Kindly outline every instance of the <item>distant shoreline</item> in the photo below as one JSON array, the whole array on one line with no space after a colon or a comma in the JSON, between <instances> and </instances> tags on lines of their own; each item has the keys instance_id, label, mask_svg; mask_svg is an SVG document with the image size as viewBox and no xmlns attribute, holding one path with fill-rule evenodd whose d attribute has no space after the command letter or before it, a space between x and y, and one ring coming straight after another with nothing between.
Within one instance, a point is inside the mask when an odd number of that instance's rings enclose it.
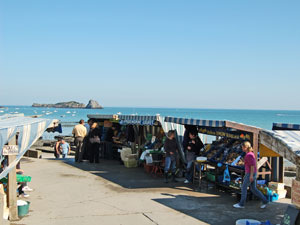
<instances>
[{"instance_id":1,"label":"distant shoreline","mask_svg":"<svg viewBox=\"0 0 300 225\"><path fill-rule=\"evenodd\" d=\"M33 102L32 107L41 108L57 108L74 109L103 109L103 108L97 101L93 100L89 100L88 104L86 106L85 104L74 101L62 102L57 103L53 104L46 104L34 103Z\"/></svg>"}]
</instances>

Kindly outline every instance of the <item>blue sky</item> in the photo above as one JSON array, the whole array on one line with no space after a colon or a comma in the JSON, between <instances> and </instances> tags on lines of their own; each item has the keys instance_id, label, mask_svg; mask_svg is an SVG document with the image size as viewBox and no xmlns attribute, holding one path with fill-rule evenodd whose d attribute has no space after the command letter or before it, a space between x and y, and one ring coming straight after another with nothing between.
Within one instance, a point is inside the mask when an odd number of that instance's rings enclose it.
<instances>
[{"instance_id":1,"label":"blue sky","mask_svg":"<svg viewBox=\"0 0 300 225\"><path fill-rule=\"evenodd\" d=\"M53 103L61 101L74 100L86 103L90 98L98 100L104 106L218 108L277 109L300 109L298 98L300 94L300 13L300 1L256 0L216 1L138 0L134 1L114 0L110 1L90 0L30 0L24 1L2 0L0 4L0 105L30 105L34 102Z\"/></svg>"}]
</instances>

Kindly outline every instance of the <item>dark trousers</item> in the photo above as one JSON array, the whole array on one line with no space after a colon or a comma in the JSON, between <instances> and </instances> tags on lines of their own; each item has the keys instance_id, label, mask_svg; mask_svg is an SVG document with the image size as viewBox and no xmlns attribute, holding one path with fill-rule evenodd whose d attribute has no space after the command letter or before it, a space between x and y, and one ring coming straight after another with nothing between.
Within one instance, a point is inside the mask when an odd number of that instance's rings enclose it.
<instances>
[{"instance_id":1,"label":"dark trousers","mask_svg":"<svg viewBox=\"0 0 300 225\"><path fill-rule=\"evenodd\" d=\"M90 144L90 150L89 159L90 163L99 163L99 157L100 143L94 143Z\"/></svg>"},{"instance_id":2,"label":"dark trousers","mask_svg":"<svg viewBox=\"0 0 300 225\"><path fill-rule=\"evenodd\" d=\"M82 149L83 143L83 139L85 138L81 137L76 137L74 141L74 142L76 146L75 161L75 162L79 162L82 161L83 151L83 147Z\"/></svg>"}]
</instances>

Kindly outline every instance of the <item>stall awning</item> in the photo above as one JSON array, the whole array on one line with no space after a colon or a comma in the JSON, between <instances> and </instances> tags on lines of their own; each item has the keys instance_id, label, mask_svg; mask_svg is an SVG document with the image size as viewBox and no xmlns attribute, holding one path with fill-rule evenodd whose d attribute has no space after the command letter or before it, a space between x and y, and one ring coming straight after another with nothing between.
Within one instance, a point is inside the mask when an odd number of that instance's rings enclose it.
<instances>
[{"instance_id":1,"label":"stall awning","mask_svg":"<svg viewBox=\"0 0 300 225\"><path fill-rule=\"evenodd\" d=\"M165 122L169 122L176 123L184 125L194 125L199 126L216 127L224 127L225 125L225 121L215 120L210 120L192 119L183 118L169 117L165 117Z\"/></svg>"},{"instance_id":2,"label":"stall awning","mask_svg":"<svg viewBox=\"0 0 300 225\"><path fill-rule=\"evenodd\" d=\"M119 119L120 124L125 125L155 125L156 122L159 121L159 117L157 116L148 116L130 115L119 115L118 119Z\"/></svg>"},{"instance_id":3,"label":"stall awning","mask_svg":"<svg viewBox=\"0 0 300 225\"><path fill-rule=\"evenodd\" d=\"M2 154L3 146L8 143L11 138L14 137L17 132L19 133L18 140L18 146L19 150L15 160L3 171L2 171L0 175L0 179L7 175L11 170L15 166L25 153L37 140L44 132L49 126L53 126L53 120L47 119L38 118L22 117L10 117L12 118L0 119L0 155L2 158Z\"/></svg>"},{"instance_id":4,"label":"stall awning","mask_svg":"<svg viewBox=\"0 0 300 225\"><path fill-rule=\"evenodd\" d=\"M279 123L273 123L273 127L272 130L300 130L300 126L299 124L295 124Z\"/></svg>"},{"instance_id":5,"label":"stall awning","mask_svg":"<svg viewBox=\"0 0 300 225\"><path fill-rule=\"evenodd\" d=\"M295 164L300 163L300 131L272 131L262 130L260 133L260 143L273 151L277 153L291 162Z\"/></svg>"},{"instance_id":6,"label":"stall awning","mask_svg":"<svg viewBox=\"0 0 300 225\"><path fill-rule=\"evenodd\" d=\"M17 114L5 114L0 116L0 120L11 118L16 117L24 117L24 114L23 113L19 113Z\"/></svg>"},{"instance_id":7,"label":"stall awning","mask_svg":"<svg viewBox=\"0 0 300 225\"><path fill-rule=\"evenodd\" d=\"M109 115L101 114L89 114L86 116L90 119L100 119L105 120L116 119L117 117L117 115L112 115L114 114Z\"/></svg>"}]
</instances>

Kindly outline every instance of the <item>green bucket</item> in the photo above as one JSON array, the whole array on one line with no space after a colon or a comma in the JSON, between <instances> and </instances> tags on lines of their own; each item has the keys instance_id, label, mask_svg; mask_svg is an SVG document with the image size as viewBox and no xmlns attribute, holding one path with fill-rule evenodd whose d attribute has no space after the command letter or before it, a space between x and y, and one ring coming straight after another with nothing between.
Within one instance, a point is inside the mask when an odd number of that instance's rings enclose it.
<instances>
[{"instance_id":1,"label":"green bucket","mask_svg":"<svg viewBox=\"0 0 300 225\"><path fill-rule=\"evenodd\" d=\"M26 200L27 204L28 205L18 206L18 215L19 217L23 217L27 215L29 213L29 209L30 203L31 202L27 201Z\"/></svg>"}]
</instances>

